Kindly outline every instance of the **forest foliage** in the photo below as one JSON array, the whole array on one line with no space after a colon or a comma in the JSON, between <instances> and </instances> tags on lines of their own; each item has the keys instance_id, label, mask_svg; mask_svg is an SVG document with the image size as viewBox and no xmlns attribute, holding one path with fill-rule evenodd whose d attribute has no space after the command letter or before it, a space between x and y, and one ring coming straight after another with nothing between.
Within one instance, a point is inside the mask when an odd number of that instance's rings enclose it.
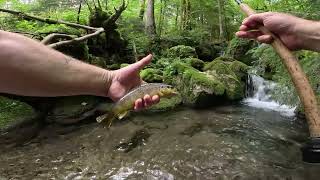
<instances>
[{"instance_id":1,"label":"forest foliage","mask_svg":"<svg viewBox=\"0 0 320 180\"><path fill-rule=\"evenodd\" d=\"M234 0L127 0L128 6L118 21L118 28L122 36L129 41L129 44L134 47L138 54L143 54L150 44L150 33L153 37L175 39L181 37L186 37L194 41L214 43L215 42L228 42L234 38L234 34L238 29L244 17ZM38 16L54 19L58 19L83 24L88 24L90 13L88 4L92 6L97 0L4 0L0 0L0 8L16 10ZM272 79L282 84L281 93L276 93L280 102L297 105L297 96L293 94L294 90L292 84L289 80L289 77L276 54L269 46L260 46L250 51L254 60L256 66L272 68ZM55 32L63 32L68 34L79 35L85 33L84 30L71 28L64 25L48 24L42 22L21 20L19 17L3 13L0 13L0 28L4 30L23 33L33 38L40 39L49 34ZM320 0L246 0L245 2L259 12L273 11L289 13L305 18L315 20L320 20ZM297 53L317 93L320 94L320 81L318 77L320 73L320 67L319 54L306 51ZM123 0L99 0L106 11L114 12L114 8L120 5ZM149 17L150 13L154 15L153 19ZM80 5L82 11L78 14ZM151 20L151 25L147 25Z\"/></svg>"}]
</instances>

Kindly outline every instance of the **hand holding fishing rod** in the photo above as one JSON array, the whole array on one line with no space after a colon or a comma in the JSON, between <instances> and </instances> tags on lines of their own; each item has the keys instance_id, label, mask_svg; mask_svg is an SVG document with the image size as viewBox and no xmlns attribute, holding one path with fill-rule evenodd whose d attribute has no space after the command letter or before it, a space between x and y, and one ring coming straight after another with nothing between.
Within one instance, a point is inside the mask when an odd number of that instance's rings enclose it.
<instances>
[{"instance_id":1,"label":"hand holding fishing rod","mask_svg":"<svg viewBox=\"0 0 320 180\"><path fill-rule=\"evenodd\" d=\"M260 35L260 41L271 42L271 44L275 50L281 58L283 63L287 69L290 75L294 85L298 93L300 99L303 105L305 110L305 114L308 122L311 140L303 149L303 157L304 161L314 163L319 163L320 161L320 114L315 94L306 76L297 59L291 51L284 44L280 38L274 34L266 27L262 25L258 26L259 32L253 32L250 34L259 33L264 33ZM248 16L254 16L255 11L250 8L247 4L245 4L240 0L236 0L240 7L243 12ZM242 30L246 30L246 27L242 26ZM295 46L290 48L295 49ZM241 33L237 35L241 35Z\"/></svg>"}]
</instances>

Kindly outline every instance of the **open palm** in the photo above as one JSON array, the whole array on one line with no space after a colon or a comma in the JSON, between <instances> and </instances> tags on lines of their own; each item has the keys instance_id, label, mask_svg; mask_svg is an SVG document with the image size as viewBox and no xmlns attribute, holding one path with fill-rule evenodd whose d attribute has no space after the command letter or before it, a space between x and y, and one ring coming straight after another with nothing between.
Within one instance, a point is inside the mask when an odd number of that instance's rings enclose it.
<instances>
[{"instance_id":1,"label":"open palm","mask_svg":"<svg viewBox=\"0 0 320 180\"><path fill-rule=\"evenodd\" d=\"M150 63L152 59L152 55L148 55L148 56L137 62L124 68L117 70L112 72L112 82L109 89L108 95L112 100L116 102L117 101L127 94L130 90L142 84L143 82L139 74L140 70ZM149 95L144 95L146 96L142 99L137 99L137 100L134 105L134 109L136 110L140 110L144 108L152 105L159 102L159 96L150 97Z\"/></svg>"}]
</instances>

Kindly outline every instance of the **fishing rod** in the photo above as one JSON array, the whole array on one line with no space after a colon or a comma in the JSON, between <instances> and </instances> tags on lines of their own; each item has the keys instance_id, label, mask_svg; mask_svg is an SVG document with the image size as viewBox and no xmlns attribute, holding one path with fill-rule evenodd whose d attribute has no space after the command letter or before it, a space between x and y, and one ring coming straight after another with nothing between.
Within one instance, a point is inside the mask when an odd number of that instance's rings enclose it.
<instances>
[{"instance_id":1,"label":"fishing rod","mask_svg":"<svg viewBox=\"0 0 320 180\"><path fill-rule=\"evenodd\" d=\"M267 35L271 35L274 40L271 44L282 60L282 62L285 66L290 76L304 108L306 117L308 124L310 135L310 139L302 149L303 161L310 163L320 163L320 113L319 108L315 94L312 88L306 75L300 65L296 57L284 44L279 38L265 27L260 25L259 30ZM238 5L239 5L241 10L248 16L255 14L256 12L241 0L235 0Z\"/></svg>"}]
</instances>

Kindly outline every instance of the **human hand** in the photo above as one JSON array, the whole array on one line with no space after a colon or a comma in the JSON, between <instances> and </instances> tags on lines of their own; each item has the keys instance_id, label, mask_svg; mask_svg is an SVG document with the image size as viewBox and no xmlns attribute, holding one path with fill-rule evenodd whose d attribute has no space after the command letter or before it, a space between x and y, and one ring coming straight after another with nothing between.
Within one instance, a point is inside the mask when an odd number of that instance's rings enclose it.
<instances>
[{"instance_id":1,"label":"human hand","mask_svg":"<svg viewBox=\"0 0 320 180\"><path fill-rule=\"evenodd\" d=\"M112 80L107 96L111 98L112 100L116 102L117 101L127 94L130 90L137 86L141 85L143 82L139 74L140 70L144 68L146 65L150 63L152 59L152 55L148 55L148 56L137 62L124 68L115 71L111 71ZM157 95L150 97L150 95L145 95L143 99L139 99L135 101L134 108L136 111L141 110L154 104L156 104L160 101L160 97Z\"/></svg>"},{"instance_id":2,"label":"human hand","mask_svg":"<svg viewBox=\"0 0 320 180\"><path fill-rule=\"evenodd\" d=\"M308 21L303 19L293 16L287 14L279 13L268 12L266 13L254 14L245 19L240 27L240 31L236 33L237 36L243 38L255 39L263 43L268 43L268 44L272 43L273 39L270 35L266 35L257 29L261 26L265 26L269 30L279 37L286 46L291 50L296 50L304 48L304 42L303 36L300 30L304 25Z\"/></svg>"}]
</instances>

